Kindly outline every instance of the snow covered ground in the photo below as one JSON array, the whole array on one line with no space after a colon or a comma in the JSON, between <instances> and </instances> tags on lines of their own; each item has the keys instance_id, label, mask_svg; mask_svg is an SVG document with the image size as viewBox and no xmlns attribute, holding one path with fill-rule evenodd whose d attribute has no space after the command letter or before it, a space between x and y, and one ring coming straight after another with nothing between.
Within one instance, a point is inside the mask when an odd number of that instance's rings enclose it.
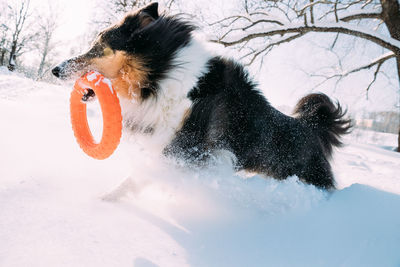
<instances>
[{"instance_id":1,"label":"snow covered ground","mask_svg":"<svg viewBox=\"0 0 400 267\"><path fill-rule=\"evenodd\" d=\"M207 170L196 172L186 171L151 158L136 149L130 140L125 139L112 157L103 161L92 160L80 150L74 139L69 122L69 88L34 81L8 74L5 70L0 75L0 184L0 266L239 266L400 266L400 154L390 151L395 145L395 135L377 135L378 145L374 145L369 133L359 132L346 138L347 146L337 151L333 165L340 189L330 195L311 186L302 184L294 177L282 182L256 177L246 179L235 174L222 158ZM117 201L102 200L105 195L129 177L133 178L137 192ZM99 113L94 104L88 112L95 125L99 120Z\"/></svg>"}]
</instances>

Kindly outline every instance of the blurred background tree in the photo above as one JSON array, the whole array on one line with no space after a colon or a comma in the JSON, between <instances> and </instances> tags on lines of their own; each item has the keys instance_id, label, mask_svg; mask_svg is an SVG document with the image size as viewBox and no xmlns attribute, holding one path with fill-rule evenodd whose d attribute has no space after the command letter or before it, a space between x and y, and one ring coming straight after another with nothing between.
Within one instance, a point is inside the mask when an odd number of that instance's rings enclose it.
<instances>
[{"instance_id":1,"label":"blurred background tree","mask_svg":"<svg viewBox=\"0 0 400 267\"><path fill-rule=\"evenodd\" d=\"M398 0L333 0L329 1L309 0L284 0L280 1L272 0L241 0L241 11L232 13L216 21L207 24L218 33L213 41L235 49L239 52L243 61L249 65L256 63L263 64L266 56L276 47L289 42L294 42L303 36L317 33L326 35L318 40L322 43L329 43L326 49L337 56L337 62L332 68L309 74L311 78L318 79L314 88L318 88L333 80L335 88L343 79L350 79L353 74L371 69L368 85L364 88L367 98L370 89L374 86L379 76L389 77L390 80L396 79L397 95L399 95L400 73L400 5ZM363 45L364 62L353 62L352 66L345 69L342 63L349 53L358 53L359 46L354 44L361 41ZM343 53L343 46L345 42L353 44L349 52ZM400 153L400 127L398 127L398 149ZM381 53L376 55L376 46L380 48ZM400 109L398 100L395 109ZM354 42L352 38L359 39Z\"/></svg>"}]
</instances>

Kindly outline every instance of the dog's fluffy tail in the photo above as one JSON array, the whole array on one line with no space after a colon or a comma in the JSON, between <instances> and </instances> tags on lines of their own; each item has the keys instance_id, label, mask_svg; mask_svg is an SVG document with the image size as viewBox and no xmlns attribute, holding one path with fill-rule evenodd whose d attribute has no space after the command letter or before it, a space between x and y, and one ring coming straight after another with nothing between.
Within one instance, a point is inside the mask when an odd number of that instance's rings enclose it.
<instances>
[{"instance_id":1,"label":"dog's fluffy tail","mask_svg":"<svg viewBox=\"0 0 400 267\"><path fill-rule=\"evenodd\" d=\"M314 93L301 98L295 108L294 113L298 119L304 122L316 132L324 149L325 157L331 157L333 146L341 146L340 136L350 132L350 128L352 127L351 120L344 118L346 111L342 109L339 103L334 104L327 95L320 93Z\"/></svg>"}]
</instances>

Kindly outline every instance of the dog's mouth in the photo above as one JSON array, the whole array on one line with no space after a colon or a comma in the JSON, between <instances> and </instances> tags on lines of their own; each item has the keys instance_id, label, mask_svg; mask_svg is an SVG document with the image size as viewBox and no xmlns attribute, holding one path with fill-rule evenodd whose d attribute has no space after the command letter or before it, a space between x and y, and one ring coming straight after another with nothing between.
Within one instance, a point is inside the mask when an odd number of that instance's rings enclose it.
<instances>
[{"instance_id":1,"label":"dog's mouth","mask_svg":"<svg viewBox=\"0 0 400 267\"><path fill-rule=\"evenodd\" d=\"M81 101L86 102L88 102L94 100L96 95L94 91L95 90L89 89L91 88L86 88L85 91L84 95L82 96Z\"/></svg>"}]
</instances>

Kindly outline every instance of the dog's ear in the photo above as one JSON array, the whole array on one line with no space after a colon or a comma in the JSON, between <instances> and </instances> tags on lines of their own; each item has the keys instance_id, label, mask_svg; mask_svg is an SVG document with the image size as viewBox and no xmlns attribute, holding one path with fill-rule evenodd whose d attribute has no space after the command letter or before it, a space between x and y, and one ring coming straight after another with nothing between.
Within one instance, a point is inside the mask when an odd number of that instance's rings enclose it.
<instances>
[{"instance_id":1,"label":"dog's ear","mask_svg":"<svg viewBox=\"0 0 400 267\"><path fill-rule=\"evenodd\" d=\"M119 23L119 28L122 30L127 32L131 34L133 31L144 28L159 18L158 9L158 4L159 3L155 2L146 6L141 9L134 12L133 11L127 14L125 18Z\"/></svg>"},{"instance_id":2,"label":"dog's ear","mask_svg":"<svg viewBox=\"0 0 400 267\"><path fill-rule=\"evenodd\" d=\"M140 13L143 15L147 15L154 19L155 20L159 18L158 7L158 2L153 2L155 3L150 3L150 4L141 9Z\"/></svg>"},{"instance_id":3,"label":"dog's ear","mask_svg":"<svg viewBox=\"0 0 400 267\"><path fill-rule=\"evenodd\" d=\"M141 27L145 27L147 26L159 18L158 9L158 3L156 2L154 2L141 9L139 13L140 23Z\"/></svg>"}]
</instances>

